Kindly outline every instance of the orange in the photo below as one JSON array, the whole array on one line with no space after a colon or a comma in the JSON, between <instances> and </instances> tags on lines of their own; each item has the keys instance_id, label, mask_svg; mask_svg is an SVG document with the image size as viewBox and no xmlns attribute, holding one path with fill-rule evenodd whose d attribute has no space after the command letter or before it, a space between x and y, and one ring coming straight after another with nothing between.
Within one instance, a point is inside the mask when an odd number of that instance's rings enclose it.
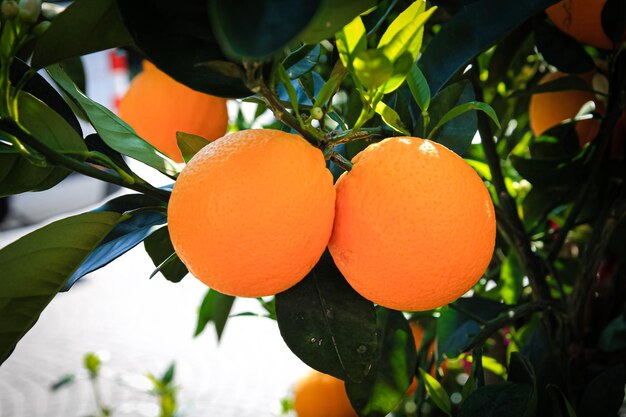
<instances>
[{"instance_id":1,"label":"orange","mask_svg":"<svg viewBox=\"0 0 626 417\"><path fill-rule=\"evenodd\" d=\"M344 382L329 375L317 371L313 371L297 382L294 391L294 407L298 417L357 417L357 414L352 407L345 390Z\"/></svg>"},{"instance_id":2,"label":"orange","mask_svg":"<svg viewBox=\"0 0 626 417\"><path fill-rule=\"evenodd\" d=\"M590 91L573 90L535 94L531 97L529 109L530 126L535 136L539 136L547 130L555 126L568 119L575 117L583 105L589 101L594 101L596 108L596 112L603 114L604 110L603 104L597 99L594 93ZM590 119L582 121L576 123L576 130L581 147L595 138L599 130L600 125L600 121L596 119ZM566 76L567 74L557 71L546 75L540 80L539 84L547 83ZM588 73L580 77L591 87L592 83L593 73Z\"/></svg>"},{"instance_id":3,"label":"orange","mask_svg":"<svg viewBox=\"0 0 626 417\"><path fill-rule=\"evenodd\" d=\"M323 153L299 136L271 129L255 129L236 132L214 141L199 151L184 168L175 183L168 207L169 231L176 253L192 274L214 290L234 296L255 297L272 295L287 289L302 279L318 261L326 247L332 228L334 213L335 193L332 174L326 168Z\"/></svg>"},{"instance_id":4,"label":"orange","mask_svg":"<svg viewBox=\"0 0 626 417\"><path fill-rule=\"evenodd\" d=\"M354 289L367 299L388 308L412 311L433 309L451 302L465 293L479 280L489 264L495 244L496 225L493 205L488 191L480 178L464 160L442 145L431 141L413 137L393 137L369 146L353 159L354 166L351 171L342 175L336 183L337 197L335 222L329 248L337 266Z\"/></svg>"},{"instance_id":5,"label":"orange","mask_svg":"<svg viewBox=\"0 0 626 417\"><path fill-rule=\"evenodd\" d=\"M611 41L604 31L602 24L602 12L607 0L564 0L546 9L546 12L554 24L562 31L579 41L604 49L612 49L613 45Z\"/></svg>"},{"instance_id":6,"label":"orange","mask_svg":"<svg viewBox=\"0 0 626 417\"><path fill-rule=\"evenodd\" d=\"M178 162L184 162L177 145L176 136L177 131L198 135L212 141L224 135L228 126L228 117L226 103L226 99L212 96L196 91L176 81L147 61L144 61L144 70L133 79L126 93L120 101L118 110L119 116L125 121L143 138L169 157Z\"/></svg>"}]
</instances>

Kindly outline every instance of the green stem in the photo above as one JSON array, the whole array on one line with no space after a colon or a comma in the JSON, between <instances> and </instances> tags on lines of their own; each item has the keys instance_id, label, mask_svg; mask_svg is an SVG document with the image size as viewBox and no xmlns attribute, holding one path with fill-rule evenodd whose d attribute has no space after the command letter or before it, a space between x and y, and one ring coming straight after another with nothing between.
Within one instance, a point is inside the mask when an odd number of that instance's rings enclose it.
<instances>
[{"instance_id":1,"label":"green stem","mask_svg":"<svg viewBox=\"0 0 626 417\"><path fill-rule=\"evenodd\" d=\"M128 182L122 177L103 171L81 161L67 156L56 151L38 140L29 133L20 127L14 120L2 119L0 122L0 127L11 135L19 137L21 141L43 155L49 161L90 177L131 189L158 199L164 202L168 202L170 196L170 192L152 187L146 183Z\"/></svg>"}]
</instances>

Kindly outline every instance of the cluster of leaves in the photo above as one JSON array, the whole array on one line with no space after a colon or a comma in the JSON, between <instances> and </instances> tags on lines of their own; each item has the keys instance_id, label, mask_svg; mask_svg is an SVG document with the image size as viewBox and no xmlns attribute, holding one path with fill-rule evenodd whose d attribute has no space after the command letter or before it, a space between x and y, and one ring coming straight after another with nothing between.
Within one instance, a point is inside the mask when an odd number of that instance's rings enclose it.
<instances>
[{"instance_id":1,"label":"cluster of leaves","mask_svg":"<svg viewBox=\"0 0 626 417\"><path fill-rule=\"evenodd\" d=\"M361 416L440 415L478 416L589 415L614 416L622 401L626 372L620 361L625 351L624 248L626 201L624 157L611 159L611 143L626 91L626 53L620 50L604 51L582 46L547 23L543 10L557 0L449 0L428 9L422 0L343 1L311 0L253 2L78 0L53 19L42 34L33 30L39 24L3 14L1 23L0 58L2 112L0 116L0 196L49 189L73 171L129 188L137 192L116 198L94 211L57 221L30 234L0 250L0 362L5 360L56 293L143 242L158 271L173 283L182 280L188 270L175 255L166 225L166 208L171 187L156 189L127 167L124 157L138 160L175 180L181 168L138 136L131 127L82 93L69 70L76 57L107 48L130 46L177 80L199 91L258 103L257 116L269 108L277 117L274 127L297 132L324 151L334 171L350 168L349 159L374 140L400 133L434 139L464 157L487 182L496 206L499 234L493 263L471 296L436 310L412 315L426 329L420 348L416 349L406 314L373 305L351 289L327 253L301 283L271 299L260 300L269 318L276 320L287 346L309 366L344 380L350 400ZM597 139L581 150L574 135L575 119L534 138L528 124L528 100L533 93L589 88L571 77L538 86L538 80L551 66L572 74L598 70L608 77L607 107ZM235 298L209 290L200 308L196 335L212 322L221 336ZM207 143L204 139L180 132L177 139L186 162ZM607 33L622 34L626 21L621 13L605 12L602 23ZM76 114L90 121L97 133L84 138ZM63 93L63 97L36 72L43 67ZM606 11L624 11L619 0L607 0ZM414 377L418 382L414 395L405 394Z\"/></svg>"}]
</instances>

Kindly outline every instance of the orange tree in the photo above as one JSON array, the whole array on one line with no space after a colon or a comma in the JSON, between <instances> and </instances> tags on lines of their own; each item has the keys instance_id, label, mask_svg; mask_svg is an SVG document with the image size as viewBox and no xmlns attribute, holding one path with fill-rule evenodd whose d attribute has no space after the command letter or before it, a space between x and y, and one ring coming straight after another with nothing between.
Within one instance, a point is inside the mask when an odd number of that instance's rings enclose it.
<instances>
[{"instance_id":1,"label":"orange tree","mask_svg":"<svg viewBox=\"0 0 626 417\"><path fill-rule=\"evenodd\" d=\"M177 283L191 270L225 294L210 288L200 308L196 334L212 321L221 335L235 296L258 296L270 319L276 320L286 345L305 363L344 382L349 401L359 415L558 416L616 416L624 398L626 338L625 277L626 196L624 159L626 86L625 9L624 1L540 0L403 0L183 1L77 0L64 10L37 0L2 0L0 30L0 196L47 190L73 171L133 190L93 211L58 220L0 249L0 361L6 360L52 298L90 272L102 267L142 242L163 277ZM238 117L239 135L210 142L187 131L175 134L185 168L142 139L129 125L82 93L71 70L79 56L113 47L133 48L174 80L202 93L257 103L257 115L269 109L277 119L264 131L246 134L246 121ZM124 162L130 157L172 178L173 187L154 188ZM407 319L419 320L424 330L420 346L416 348ZM97 133L84 137L76 114L88 120ZM335 177L346 170L334 189L323 160ZM62 92L62 96L39 73L42 69ZM579 30L601 35L600 45ZM415 377L417 390L406 392Z\"/></svg>"}]
</instances>

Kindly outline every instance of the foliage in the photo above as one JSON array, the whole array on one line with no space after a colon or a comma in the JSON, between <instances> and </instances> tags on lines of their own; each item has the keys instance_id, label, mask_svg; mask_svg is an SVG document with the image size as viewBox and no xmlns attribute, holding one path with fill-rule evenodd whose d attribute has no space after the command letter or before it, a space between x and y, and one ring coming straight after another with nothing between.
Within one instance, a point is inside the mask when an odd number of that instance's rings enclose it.
<instances>
[{"instance_id":1,"label":"foliage","mask_svg":"<svg viewBox=\"0 0 626 417\"><path fill-rule=\"evenodd\" d=\"M624 398L626 243L625 127L626 55L621 35L626 24L620 0L607 0L601 24L615 44L609 51L582 44L555 28L542 12L557 0L464 0L423 2L406 0L262 2L77 0L56 16L36 0L3 0L0 21L0 197L52 188L72 171L130 189L138 193L111 201L98 210L54 222L0 249L0 362L5 360L57 292L143 241L159 273L176 283L188 273L171 246L165 215L171 188L154 188L129 168L124 159L137 159L175 180L182 167L159 152L114 114L85 95L71 77L67 60L110 47L132 47L176 80L205 93L258 103L257 117L268 108L277 118L269 127L297 132L324 152L334 173L352 168L349 159L370 143L395 135L412 135L436 140L464 157L486 182L495 203L499 234L491 266L469 296L432 311L413 313L413 317L429 324L422 346L436 339L437 350L415 349L405 314L375 306L351 290L327 254L301 283L271 299L260 300L270 317L276 320L287 345L308 365L345 380L350 401L362 416L510 415L615 416ZM539 80L553 69L576 74L595 70L593 88L605 105L604 113L585 111L535 137L530 130L528 111L530 95L584 88L570 76L538 87ZM210 290L201 305L196 335L212 322L221 336L234 299ZM595 139L581 149L574 128L580 118L596 118L601 126ZM181 133L177 141L186 162L205 144L202 139ZM166 403L172 395L166 377L154 380L159 394ZM98 133L84 138L76 117L85 116ZM59 94L36 70L43 67L63 93ZM413 374L418 382L414 394L404 395ZM239 117L238 128L249 128L249 123Z\"/></svg>"}]
</instances>

